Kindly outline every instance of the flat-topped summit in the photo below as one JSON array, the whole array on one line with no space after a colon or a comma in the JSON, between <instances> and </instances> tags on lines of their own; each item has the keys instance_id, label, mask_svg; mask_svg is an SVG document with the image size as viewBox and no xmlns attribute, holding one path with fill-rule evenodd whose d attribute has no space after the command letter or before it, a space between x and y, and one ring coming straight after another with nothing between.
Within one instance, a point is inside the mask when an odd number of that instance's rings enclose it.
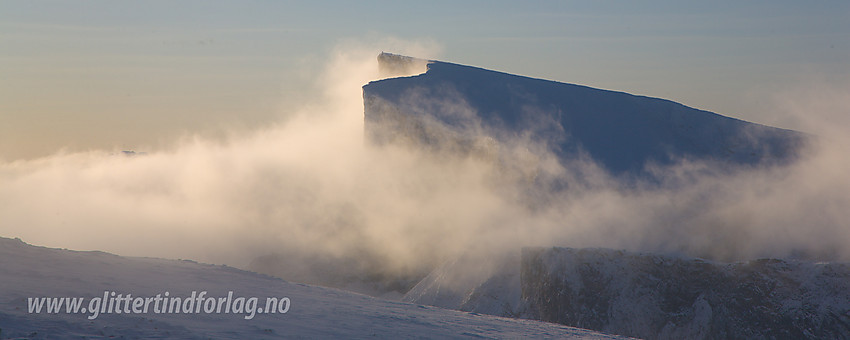
<instances>
[{"instance_id":1,"label":"flat-topped summit","mask_svg":"<svg viewBox=\"0 0 850 340\"><path fill-rule=\"evenodd\" d=\"M413 65L427 67L427 72L415 76L385 79L369 83L363 87L365 104L365 129L371 141L379 143L401 139L439 148L441 144L449 143L454 148L476 143L482 137L491 138L502 145L512 138L526 138L547 148L563 160L585 154L613 174L641 173L647 165L669 165L684 160L705 160L720 164L750 166L784 163L792 161L807 138L803 133L757 124L690 107L668 100L515 75L468 66L383 53L378 58L382 69L391 70L407 69Z\"/></svg>"}]
</instances>

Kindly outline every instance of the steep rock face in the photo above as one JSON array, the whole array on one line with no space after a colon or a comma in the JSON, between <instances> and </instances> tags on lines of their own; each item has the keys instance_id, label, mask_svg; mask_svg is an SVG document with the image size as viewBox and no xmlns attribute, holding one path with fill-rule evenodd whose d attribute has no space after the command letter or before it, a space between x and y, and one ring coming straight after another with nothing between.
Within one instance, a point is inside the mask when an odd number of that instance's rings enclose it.
<instances>
[{"instance_id":1,"label":"steep rock face","mask_svg":"<svg viewBox=\"0 0 850 340\"><path fill-rule=\"evenodd\" d=\"M820 264L767 259L731 264L711 263L703 260L595 249L544 248L523 250L521 268L522 296L531 318L646 338L674 339L679 338L783 338L792 339L815 338L845 338L850 336L850 267L844 264Z\"/></svg>"},{"instance_id":2,"label":"steep rock face","mask_svg":"<svg viewBox=\"0 0 850 340\"><path fill-rule=\"evenodd\" d=\"M646 164L666 165L685 159L709 160L727 164L753 165L782 162L792 159L805 138L801 133L747 122L692 108L670 101L514 75L450 63L431 61L427 66L427 72L416 76L387 79L372 82L364 86L365 126L367 137L377 143L401 140L437 148L467 151L491 144L507 143L511 139L523 138L544 145L563 159L585 153L614 174L641 172ZM396 62L406 65L410 60L395 56L385 57L378 58L389 69Z\"/></svg>"}]
</instances>

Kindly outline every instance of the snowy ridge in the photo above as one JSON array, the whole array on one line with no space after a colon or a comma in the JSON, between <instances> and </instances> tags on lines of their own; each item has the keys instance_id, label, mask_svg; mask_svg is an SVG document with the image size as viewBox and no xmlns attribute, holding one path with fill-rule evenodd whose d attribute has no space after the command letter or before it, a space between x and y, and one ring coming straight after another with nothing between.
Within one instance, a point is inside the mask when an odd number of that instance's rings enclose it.
<instances>
[{"instance_id":1,"label":"snowy ridge","mask_svg":"<svg viewBox=\"0 0 850 340\"><path fill-rule=\"evenodd\" d=\"M520 264L506 265L501 271L482 278L466 272L451 264L438 269L405 297L406 301L431 304L468 311L543 320L612 333L650 339L762 338L814 339L850 337L850 265L842 263L818 263L765 259L735 263L717 263L694 258L638 253L606 249L524 248ZM449 285L462 280L473 281L463 286Z\"/></svg>"},{"instance_id":2,"label":"snowy ridge","mask_svg":"<svg viewBox=\"0 0 850 340\"><path fill-rule=\"evenodd\" d=\"M723 338L791 338L797 339L846 338L850 336L850 266L842 263L818 263L765 259L730 264L710 262L698 259L635 253L602 249L533 248L524 250L522 262L522 295L529 305L529 316L539 319L646 338L674 339Z\"/></svg>"},{"instance_id":3,"label":"snowy ridge","mask_svg":"<svg viewBox=\"0 0 850 340\"><path fill-rule=\"evenodd\" d=\"M446 338L517 338L522 337L615 339L619 337L543 322L491 317L405 303L388 301L339 290L286 282L275 278L222 266L209 265L188 261L123 257L101 252L81 252L32 246L16 239L0 238L0 338L44 339L49 338L205 338L228 339L293 338L398 338L417 337ZM105 290L140 297L170 292L172 296L190 296L191 291L207 291L210 297L224 297L230 291L242 297L289 297L292 306L286 314L256 314L250 321L244 318L245 314L125 314L105 313L90 321L87 314L30 314L27 310L27 297L100 297Z\"/></svg>"}]
</instances>

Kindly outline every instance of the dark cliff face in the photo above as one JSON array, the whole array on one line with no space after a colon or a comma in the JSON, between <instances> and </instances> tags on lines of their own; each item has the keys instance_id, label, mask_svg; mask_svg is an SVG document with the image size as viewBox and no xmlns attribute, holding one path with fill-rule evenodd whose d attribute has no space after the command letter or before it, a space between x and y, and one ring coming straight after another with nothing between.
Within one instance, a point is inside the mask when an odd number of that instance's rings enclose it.
<instances>
[{"instance_id":1,"label":"dark cliff face","mask_svg":"<svg viewBox=\"0 0 850 340\"><path fill-rule=\"evenodd\" d=\"M585 152L605 168L615 174L641 172L646 164L667 165L683 159L707 160L736 165L755 165L787 162L792 159L806 138L803 134L747 122L692 108L666 100L513 75L472 67L440 62L429 62L427 72L421 75L375 81L364 86L365 124L367 136L378 143L400 139L440 148L447 146L463 151L472 148L482 135L503 143L510 138L521 136L546 146L560 157L569 158Z\"/></svg>"},{"instance_id":2,"label":"dark cliff face","mask_svg":"<svg viewBox=\"0 0 850 340\"><path fill-rule=\"evenodd\" d=\"M699 260L599 249L533 248L523 250L521 269L521 291L526 313L525 317L585 328L644 338L735 339L808 339L850 337L850 267L844 264L818 264L764 259L744 263L720 264Z\"/></svg>"}]
</instances>

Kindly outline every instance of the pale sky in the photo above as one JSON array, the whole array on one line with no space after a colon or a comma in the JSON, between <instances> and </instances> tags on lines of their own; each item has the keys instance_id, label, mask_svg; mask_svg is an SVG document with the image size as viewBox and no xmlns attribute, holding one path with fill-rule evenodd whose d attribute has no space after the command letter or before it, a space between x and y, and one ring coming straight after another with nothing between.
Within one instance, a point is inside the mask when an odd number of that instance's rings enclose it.
<instances>
[{"instance_id":1,"label":"pale sky","mask_svg":"<svg viewBox=\"0 0 850 340\"><path fill-rule=\"evenodd\" d=\"M187 134L217 135L225 131L247 131L279 121L287 112L285 108L310 91L304 83L319 70L331 51L343 43L361 42L371 46L390 38L438 47L437 59L512 73L674 100L683 104L757 122L795 128L793 120L775 114L775 96L815 85L850 88L850 1L714 1L695 4L676 1L609 2L603 1L519 2L495 1L360 2L218 1L0 1L0 160L7 161L45 156L65 147L66 151L132 149L141 151L162 147Z\"/></svg>"}]
</instances>

